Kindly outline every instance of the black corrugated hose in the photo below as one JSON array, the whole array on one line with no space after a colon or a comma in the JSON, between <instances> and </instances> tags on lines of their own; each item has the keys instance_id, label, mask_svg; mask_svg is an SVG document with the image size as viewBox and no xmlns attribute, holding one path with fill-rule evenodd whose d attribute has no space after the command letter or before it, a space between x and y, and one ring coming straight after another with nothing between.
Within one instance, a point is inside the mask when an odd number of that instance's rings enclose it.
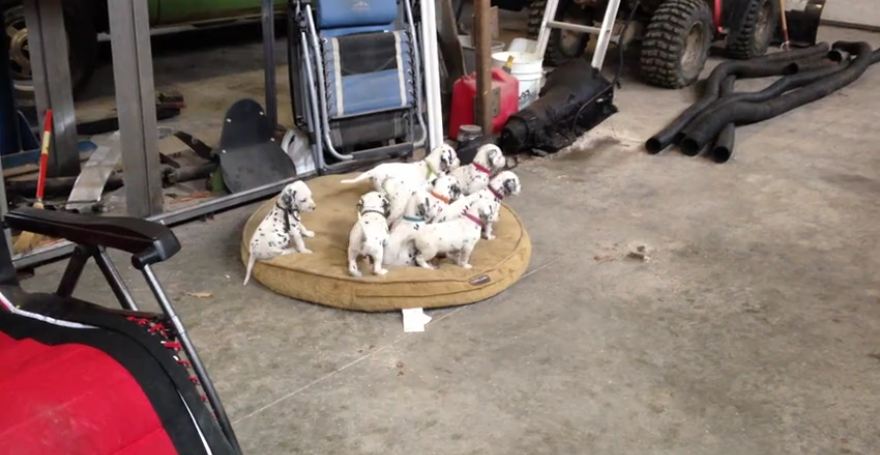
<instances>
[{"instance_id":1,"label":"black corrugated hose","mask_svg":"<svg viewBox=\"0 0 880 455\"><path fill-rule=\"evenodd\" d=\"M732 123L739 125L753 123L771 118L826 96L858 79L870 65L880 58L871 48L869 44L864 42L850 42L838 41L832 47L846 52L855 57L840 70L813 81L797 89L765 101L736 101L712 112L685 128L685 136L680 143L681 148L687 152L693 153L700 150L710 141L718 135L727 124Z\"/></svg>"},{"instance_id":2,"label":"black corrugated hose","mask_svg":"<svg viewBox=\"0 0 880 455\"><path fill-rule=\"evenodd\" d=\"M646 142L646 147L650 153L656 153L676 142L684 153L693 156L699 154L708 144L711 157L719 164L728 161L732 155L735 136L734 126L762 121L823 97L851 83L860 77L869 65L880 61L880 49L873 51L866 42L835 42L830 51L825 43L809 48L774 54L744 62L727 62L720 65L709 75L703 97L676 118L672 123ZM735 80L742 77L760 77L772 75L785 74L762 90L745 93L734 93ZM790 73L794 69L784 64L795 65L797 73Z\"/></svg>"},{"instance_id":3,"label":"black corrugated hose","mask_svg":"<svg viewBox=\"0 0 880 455\"><path fill-rule=\"evenodd\" d=\"M657 153L681 139L678 133L707 107L719 97L721 83L730 74L740 77L764 77L777 75L792 74L797 72L798 66L796 62L802 62L821 57L829 51L826 42L812 47L771 54L758 58L745 61L729 61L719 64L705 81L705 90L703 96L695 103L683 112L665 128L650 138L645 145L647 150L651 153Z\"/></svg>"}]
</instances>

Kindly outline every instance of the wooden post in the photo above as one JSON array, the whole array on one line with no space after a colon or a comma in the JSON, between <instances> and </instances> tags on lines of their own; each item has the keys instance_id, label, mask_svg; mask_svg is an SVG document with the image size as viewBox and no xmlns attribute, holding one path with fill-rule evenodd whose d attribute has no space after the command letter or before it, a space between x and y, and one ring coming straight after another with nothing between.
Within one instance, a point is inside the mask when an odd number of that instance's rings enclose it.
<instances>
[{"instance_id":1,"label":"wooden post","mask_svg":"<svg viewBox=\"0 0 880 455\"><path fill-rule=\"evenodd\" d=\"M477 96L475 110L475 119L483 129L484 134L492 134L491 89L491 42L490 11L490 0L474 0L474 41L476 53Z\"/></svg>"}]
</instances>

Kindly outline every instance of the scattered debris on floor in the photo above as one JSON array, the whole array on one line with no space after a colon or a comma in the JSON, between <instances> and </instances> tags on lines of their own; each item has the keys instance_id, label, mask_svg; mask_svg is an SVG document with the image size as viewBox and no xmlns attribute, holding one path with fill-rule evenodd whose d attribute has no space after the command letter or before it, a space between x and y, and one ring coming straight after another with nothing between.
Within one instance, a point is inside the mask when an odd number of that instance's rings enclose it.
<instances>
[{"instance_id":1,"label":"scattered debris on floor","mask_svg":"<svg viewBox=\"0 0 880 455\"><path fill-rule=\"evenodd\" d=\"M649 246L643 243L634 242L636 243L630 243L626 257L626 258L638 260L644 262L650 262L651 260L650 254L652 250Z\"/></svg>"},{"instance_id":2,"label":"scattered debris on floor","mask_svg":"<svg viewBox=\"0 0 880 455\"><path fill-rule=\"evenodd\" d=\"M185 295L196 298L201 299L208 299L213 297L213 293L204 291L200 291L198 292L185 292Z\"/></svg>"}]
</instances>

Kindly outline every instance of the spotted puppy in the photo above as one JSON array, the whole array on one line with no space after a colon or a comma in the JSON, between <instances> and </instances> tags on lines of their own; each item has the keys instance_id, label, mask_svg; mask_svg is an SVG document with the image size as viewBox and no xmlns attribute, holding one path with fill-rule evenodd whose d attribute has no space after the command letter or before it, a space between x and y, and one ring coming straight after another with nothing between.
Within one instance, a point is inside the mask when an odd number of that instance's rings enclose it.
<instances>
[{"instance_id":1,"label":"spotted puppy","mask_svg":"<svg viewBox=\"0 0 880 455\"><path fill-rule=\"evenodd\" d=\"M415 262L421 267L431 269L435 267L429 263L439 254L444 253L449 257L454 259L458 265L468 269L472 267L469 262L472 253L481 236L482 228L492 215L491 201L483 199L478 199L458 218L451 221L424 225L412 235L412 243L415 250Z\"/></svg>"},{"instance_id":2,"label":"spotted puppy","mask_svg":"<svg viewBox=\"0 0 880 455\"><path fill-rule=\"evenodd\" d=\"M518 195L521 191L521 185L518 176L511 171L503 171L493 178L485 189L461 198L441 209L433 220L437 222L449 221L457 218L477 200L487 200L490 204L492 213L484 228L483 237L488 240L494 239L493 229L499 218L501 202L505 197Z\"/></svg>"},{"instance_id":3,"label":"spotted puppy","mask_svg":"<svg viewBox=\"0 0 880 455\"><path fill-rule=\"evenodd\" d=\"M390 177L404 182L409 185L417 186L425 183L440 175L445 174L460 166L460 162L456 152L451 146L444 144L435 148L422 160L409 163L382 163L352 179L340 181L345 184L357 183L368 180L372 183L376 191L382 191L382 184Z\"/></svg>"},{"instance_id":4,"label":"spotted puppy","mask_svg":"<svg viewBox=\"0 0 880 455\"><path fill-rule=\"evenodd\" d=\"M303 237L314 237L314 232L307 229L301 222L300 213L314 211L316 206L309 188L303 181L296 181L286 186L277 197L273 208L260 223L254 233L249 244L249 257L243 284L247 285L254 265L257 260L264 261L278 256L297 252L307 254L312 252L306 248ZM292 239L295 247L290 249L289 245Z\"/></svg>"},{"instance_id":5,"label":"spotted puppy","mask_svg":"<svg viewBox=\"0 0 880 455\"><path fill-rule=\"evenodd\" d=\"M362 275L358 268L357 261L359 257L364 256L370 258L373 264L373 273L377 275L385 275L388 271L382 267L384 251L388 241L389 231L386 219L389 213L389 201L384 195L375 191L364 194L360 199L357 206L358 214L358 220L351 229L348 248L348 268L351 275L357 277Z\"/></svg>"},{"instance_id":6,"label":"spotted puppy","mask_svg":"<svg viewBox=\"0 0 880 455\"><path fill-rule=\"evenodd\" d=\"M449 173L459 181L463 195L469 195L475 193L487 187L491 178L505 168L506 160L500 148L494 144L486 144L479 147L473 161L468 165L460 166Z\"/></svg>"},{"instance_id":7,"label":"spotted puppy","mask_svg":"<svg viewBox=\"0 0 880 455\"><path fill-rule=\"evenodd\" d=\"M426 203L435 206L448 204L458 199L462 194L457 180L449 175L443 175L436 178L428 185L412 186L397 178L390 178L383 182L382 188L384 193L390 202L390 211L387 219L389 226L393 226L403 215L412 196L418 193L423 195L427 199ZM434 207L435 212L440 207Z\"/></svg>"},{"instance_id":8,"label":"spotted puppy","mask_svg":"<svg viewBox=\"0 0 880 455\"><path fill-rule=\"evenodd\" d=\"M398 266L415 265L415 250L412 244L412 236L426 224L434 219L440 208L447 206L434 196L431 196L427 190L422 189L413 193L408 200L406 206L400 219L394 223L391 229L389 239L385 249L384 262L385 266Z\"/></svg>"}]
</instances>

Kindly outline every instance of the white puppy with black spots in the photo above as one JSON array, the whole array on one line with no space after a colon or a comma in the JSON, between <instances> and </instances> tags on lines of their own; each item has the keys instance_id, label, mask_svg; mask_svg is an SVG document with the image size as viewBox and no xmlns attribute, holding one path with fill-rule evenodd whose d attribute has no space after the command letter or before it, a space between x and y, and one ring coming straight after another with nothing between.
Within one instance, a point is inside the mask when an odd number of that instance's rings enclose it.
<instances>
[{"instance_id":1,"label":"white puppy with black spots","mask_svg":"<svg viewBox=\"0 0 880 455\"><path fill-rule=\"evenodd\" d=\"M492 231L500 216L501 201L506 197L518 195L521 191L521 185L518 176L511 171L502 171L492 179L485 189L463 197L441 209L434 219L437 223L456 219L477 200L484 200L490 202L491 215L485 224L482 237L490 241L496 237Z\"/></svg>"},{"instance_id":2,"label":"white puppy with black spots","mask_svg":"<svg viewBox=\"0 0 880 455\"><path fill-rule=\"evenodd\" d=\"M417 193L434 198L428 202L435 205L442 204L448 204L458 199L461 195L459 183L455 178L447 174L435 178L430 184L413 186L399 179L393 178L386 179L382 186L383 191L390 202L388 221L389 226L393 226L404 214L411 197Z\"/></svg>"},{"instance_id":3,"label":"white puppy with black spots","mask_svg":"<svg viewBox=\"0 0 880 455\"><path fill-rule=\"evenodd\" d=\"M257 260L263 261L279 256L297 252L305 254L312 253L306 248L303 237L311 238L315 236L314 232L307 229L301 221L300 213L314 211L316 207L311 191L303 181L296 181L286 186L275 200L274 206L257 227L249 243L249 257L243 285L247 285L254 265ZM292 239L295 247L289 247Z\"/></svg>"},{"instance_id":4,"label":"white puppy with black spots","mask_svg":"<svg viewBox=\"0 0 880 455\"><path fill-rule=\"evenodd\" d=\"M412 235L433 219L442 207L447 205L430 194L427 190L422 189L413 193L408 200L401 218L394 223L391 229L389 239L385 249L384 262L386 266L398 266L415 265L415 252L412 243Z\"/></svg>"},{"instance_id":5,"label":"white puppy with black spots","mask_svg":"<svg viewBox=\"0 0 880 455\"><path fill-rule=\"evenodd\" d=\"M348 271L353 276L358 277L362 275L358 268L357 261L359 257L368 257L372 262L374 275L384 275L388 272L383 267L384 250L387 244L389 236L389 231L386 219L389 209L389 201L384 195L375 191L367 193L360 198L357 206L358 214L358 219L350 231L348 250Z\"/></svg>"},{"instance_id":6,"label":"white puppy with black spots","mask_svg":"<svg viewBox=\"0 0 880 455\"><path fill-rule=\"evenodd\" d=\"M481 237L481 233L485 224L492 215L491 201L479 199L472 203L468 209L462 213L460 217L451 221L424 225L412 235L412 243L415 250L415 262L421 267L431 269L435 267L429 263L438 255L442 253L455 260L458 265L467 269L471 269L470 257Z\"/></svg>"},{"instance_id":7,"label":"white puppy with black spots","mask_svg":"<svg viewBox=\"0 0 880 455\"><path fill-rule=\"evenodd\" d=\"M435 148L422 160L409 163L382 163L352 179L341 180L341 183L346 184L357 183L368 180L372 183L376 191L383 191L382 184L390 177L404 182L409 185L417 186L427 183L436 177L447 173L458 167L460 163L456 152L450 145L444 144Z\"/></svg>"},{"instance_id":8,"label":"white puppy with black spots","mask_svg":"<svg viewBox=\"0 0 880 455\"><path fill-rule=\"evenodd\" d=\"M459 182L461 190L464 195L469 195L477 192L487 187L491 178L506 167L506 160L500 148L494 144L486 144L479 147L472 162L467 165L463 165L451 171L450 175L454 176Z\"/></svg>"}]
</instances>

